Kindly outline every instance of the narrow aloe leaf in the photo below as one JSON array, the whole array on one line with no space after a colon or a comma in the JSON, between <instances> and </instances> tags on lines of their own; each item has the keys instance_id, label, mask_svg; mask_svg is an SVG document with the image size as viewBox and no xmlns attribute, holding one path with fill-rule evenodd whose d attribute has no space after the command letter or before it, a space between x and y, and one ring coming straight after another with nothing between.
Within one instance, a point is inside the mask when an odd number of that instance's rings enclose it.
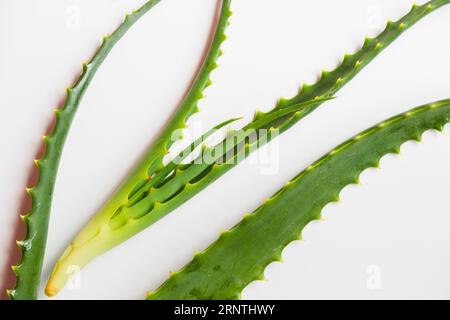
<instances>
[{"instance_id":1,"label":"narrow aloe leaf","mask_svg":"<svg viewBox=\"0 0 450 320\"><path fill-rule=\"evenodd\" d=\"M173 169L165 171L158 159L158 169L147 171L148 166L152 161L143 162L134 175L130 177L121 189L80 233L66 250L56 265L48 285L48 294L56 294L67 280L67 268L74 265L83 267L97 256L125 241L153 224L189 200L238 164L253 151L271 140L305 117L338 91L390 44L405 31L431 12L450 2L450 0L433 0L421 6L414 5L410 12L397 22L389 22L385 30L377 37L373 39L367 38L361 50L352 55L347 55L341 65L333 71L324 73L318 82L311 86L305 85L297 96L288 100L281 100L273 110L267 113L258 113L253 121L241 130L232 134L232 139L228 138L212 148L205 148L200 156L189 165L180 165Z\"/></svg>"},{"instance_id":2,"label":"narrow aloe leaf","mask_svg":"<svg viewBox=\"0 0 450 320\"><path fill-rule=\"evenodd\" d=\"M221 45L226 40L226 36L225 32L232 14L231 9L231 0L223 0L219 19L214 38L212 42L207 56L191 88L167 126L146 153L140 163L133 171L128 178L100 211L91 223L81 233L65 252L63 256L57 264L46 289L46 294L50 296L55 295L61 288L67 280L67 273L60 267L66 257L71 256L71 258L78 257L82 260L78 263L81 267L86 259L82 254L83 250L75 252L72 256L74 249L78 247L100 231L97 226L107 224L110 218L118 215L125 205L129 204L130 198L137 193L145 186L147 181L164 168L163 161L174 141L173 136L178 130L186 128L186 123L189 118L199 110L197 104L203 97L203 91L212 84L210 78L210 74L218 67L217 60L222 54ZM94 249L93 254L100 254L103 250L99 251ZM118 243L116 240L112 243Z\"/></svg>"},{"instance_id":3,"label":"narrow aloe leaf","mask_svg":"<svg viewBox=\"0 0 450 320\"><path fill-rule=\"evenodd\" d=\"M224 158L226 154L235 149L241 144L249 140L250 136L257 134L259 130L276 120L285 116L294 114L307 112L307 106L313 106L319 101L327 101L335 98L334 97L322 99L318 98L311 101L303 102L281 110L274 110L274 112L268 113L245 126L242 130L236 131L243 134L235 134L232 130L229 134L228 138L223 141L214 147L214 150L204 147L203 154L208 150L214 152L213 159L206 163L205 169L211 164L215 163ZM152 191L152 188L160 188L162 180L166 182L174 177L170 174L178 171L181 176L181 171L185 171L189 166L180 165L194 150L210 136L220 129L231 123L241 119L237 118L226 121L210 130L196 140L188 147L179 154L174 160L169 163L161 170L155 174L153 178L148 181L137 191L130 197L126 206L131 207L140 201ZM200 164L206 159L202 156L195 160L193 165ZM196 165L195 168L202 168Z\"/></svg>"},{"instance_id":4,"label":"narrow aloe leaf","mask_svg":"<svg viewBox=\"0 0 450 320\"><path fill-rule=\"evenodd\" d=\"M120 40L130 27L136 23L141 17L157 4L161 0L152 0L143 5L140 9L126 16L124 21L113 34L104 37L101 46L90 62L83 64L83 70L82 74L74 86L67 89L67 97L64 107L55 111L56 123L52 133L43 139L47 149L41 159L34 161L39 171L39 179L34 187L27 189L32 201L32 207L29 213L20 217L27 224L27 234L25 239L17 242L22 252L22 258L20 263L12 268L17 278L15 289L8 290L8 295L11 299L20 300L32 300L37 298L47 238L49 219L56 176L64 144L72 122L82 98L98 69L114 46Z\"/></svg>"},{"instance_id":5,"label":"narrow aloe leaf","mask_svg":"<svg viewBox=\"0 0 450 320\"><path fill-rule=\"evenodd\" d=\"M204 98L203 92L212 84L210 77L211 73L218 67L217 60L223 53L221 49L222 44L227 38L226 33L226 29L229 25L229 20L232 15L231 8L231 0L223 0L221 8L220 15L214 38L209 49L208 53L198 74L189 91L178 108L174 115L155 142L149 149L139 164L120 190L112 197L113 199L122 198L126 195L130 196L136 191L137 181L141 182L147 180L164 167L163 160L168 153L170 148L177 139L174 138L175 133L181 129L188 128L186 123L191 116L199 112L198 102ZM108 207L107 203L104 207Z\"/></svg>"},{"instance_id":6,"label":"narrow aloe leaf","mask_svg":"<svg viewBox=\"0 0 450 320\"><path fill-rule=\"evenodd\" d=\"M410 140L419 140L424 132L431 129L442 131L444 125L450 122L450 100L444 100L417 108L388 120L360 134L333 150L290 181L279 191L254 212L245 216L242 221L228 232L224 232L216 242L201 254L196 254L193 260L178 273L173 273L168 281L155 292L148 295L148 299L192 300L197 299L239 299L242 291L252 281L264 279L264 271L269 263L280 261L283 249L290 243L301 238L302 231L307 224L314 220L320 220L322 209L329 203L338 201L340 192L346 185L357 183L362 172L371 167L377 167L381 158L388 153L399 153L401 145Z\"/></svg>"},{"instance_id":7,"label":"narrow aloe leaf","mask_svg":"<svg viewBox=\"0 0 450 320\"><path fill-rule=\"evenodd\" d=\"M210 137L215 134L221 129L232 123L242 119L243 118L233 118L222 123L214 127L198 138L182 151L171 161L161 170L158 173L154 178L150 180L152 185L158 185L163 179L168 177L173 170L174 170L188 157L201 145ZM149 185L146 185L142 187L129 198L131 202L142 194L139 191L144 190L148 189Z\"/></svg>"},{"instance_id":8,"label":"narrow aloe leaf","mask_svg":"<svg viewBox=\"0 0 450 320\"><path fill-rule=\"evenodd\" d=\"M366 66L401 35L410 28L429 14L445 5L449 4L450 0L432 0L422 5L414 4L409 13L397 21L388 21L384 31L374 38L366 38L362 47L359 51L353 54L345 54L342 62L337 68L332 71L323 71L319 81L312 85L304 84L297 95L290 99L280 99L275 109L282 109L298 103L311 100L318 96L325 97L333 96L360 72ZM302 114L300 115L293 115L292 117L280 119L270 125L277 128L282 132L288 129L307 115ZM308 113L313 111L323 103L319 102L316 106L310 107Z\"/></svg>"}]
</instances>

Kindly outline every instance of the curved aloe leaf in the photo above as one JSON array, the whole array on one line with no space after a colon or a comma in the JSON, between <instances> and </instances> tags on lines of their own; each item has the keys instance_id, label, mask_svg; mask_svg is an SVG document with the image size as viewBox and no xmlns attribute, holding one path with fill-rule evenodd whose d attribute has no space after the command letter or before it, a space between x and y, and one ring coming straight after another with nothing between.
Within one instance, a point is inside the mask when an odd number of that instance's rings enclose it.
<instances>
[{"instance_id":1,"label":"curved aloe leaf","mask_svg":"<svg viewBox=\"0 0 450 320\"><path fill-rule=\"evenodd\" d=\"M67 280L67 268L74 266L83 267L96 256L103 253L145 229L193 197L239 163L250 153L288 129L318 107L328 98L332 96L357 74L385 48L401 35L406 30L431 12L450 2L450 0L433 0L421 6L414 5L410 12L397 22L389 22L385 30L378 37L371 39L367 38L361 50L352 55L346 55L342 64L332 72L324 72L320 80L314 86L305 85L297 96L288 100L281 100L273 110L267 113L257 113L254 120L240 131L235 133L236 137L224 141L213 148L205 148L201 156L188 165L178 165L172 170L164 170L164 166L157 170L150 170L150 175L145 172L150 162L145 162L138 168L137 173L131 176L124 186L79 234L67 249L56 265L48 286L48 294L56 294ZM291 107L295 111L290 113ZM228 144L231 139L234 143ZM302 108L296 109L303 104Z\"/></svg>"},{"instance_id":2,"label":"curved aloe leaf","mask_svg":"<svg viewBox=\"0 0 450 320\"><path fill-rule=\"evenodd\" d=\"M78 243L83 243L99 231L97 226L105 224L113 215L117 215L128 203L130 197L137 193L156 173L164 168L163 160L176 139L173 138L177 131L186 128L186 122L192 115L199 111L197 104L203 97L203 91L212 84L210 79L210 75L218 66L216 61L222 55L221 46L226 39L225 32L232 14L230 9L231 5L231 0L223 0L221 8L220 16L214 38L212 42L207 56L191 88L167 126L146 153L140 163L134 170L129 177L121 186L90 223L81 233L69 247L58 262L46 288L46 295L53 296L58 292L67 280L67 273L59 267L66 257L73 254L80 258L82 262L86 257L80 257L78 252L73 253L75 247L78 247ZM80 266L86 264L79 262ZM101 251L95 251L97 255Z\"/></svg>"},{"instance_id":3,"label":"curved aloe leaf","mask_svg":"<svg viewBox=\"0 0 450 320\"><path fill-rule=\"evenodd\" d=\"M281 99L274 109L281 109L300 102L311 100L318 96L325 97L333 96L346 84L351 80L380 53L396 40L403 33L429 14L445 5L449 4L450 0L433 0L421 5L413 4L411 11L398 21L388 21L385 30L375 38L366 38L360 51L353 54L345 54L342 64L332 71L323 71L319 81L312 85L305 84L296 96L290 99ZM295 115L288 119L281 119L273 123L272 126L279 127L280 131L285 131L305 116L303 115L299 116ZM319 104L310 108L309 112L313 111L321 105Z\"/></svg>"},{"instance_id":4,"label":"curved aloe leaf","mask_svg":"<svg viewBox=\"0 0 450 320\"><path fill-rule=\"evenodd\" d=\"M67 89L67 96L64 107L55 111L56 123L52 133L43 139L47 149L41 160L34 160L39 170L39 179L35 186L26 190L32 199L32 208L29 214L20 216L27 226L26 239L16 242L22 251L22 258L20 264L12 267L17 277L16 287L8 291L8 295L11 299L22 300L29 300L37 298L47 237L50 211L56 176L64 144L76 112L84 94L98 69L114 46L120 40L130 27L136 23L141 17L157 4L161 0L152 0L144 4L141 8L126 16L124 21L113 34L104 37L101 46L90 62L83 64L83 73L73 87Z\"/></svg>"},{"instance_id":5,"label":"curved aloe leaf","mask_svg":"<svg viewBox=\"0 0 450 320\"><path fill-rule=\"evenodd\" d=\"M286 184L287 185L251 214L245 215L242 221L228 232L224 232L218 240L204 252L196 255L190 263L178 273L173 273L168 281L155 292L148 295L148 299L154 300L161 299L179 300L206 299L239 299L242 291L252 281L264 279L264 271L268 264L281 260L282 251L292 241L300 239L302 231L307 224L314 220L319 220L323 208L329 203L338 201L340 193L345 186L358 182L361 172L370 167L377 167L381 158L388 153L399 153L401 145L410 140L419 140L424 132L431 129L442 131L444 125L450 121L450 100L444 100L417 108L388 120L360 134L336 148Z\"/></svg>"}]
</instances>

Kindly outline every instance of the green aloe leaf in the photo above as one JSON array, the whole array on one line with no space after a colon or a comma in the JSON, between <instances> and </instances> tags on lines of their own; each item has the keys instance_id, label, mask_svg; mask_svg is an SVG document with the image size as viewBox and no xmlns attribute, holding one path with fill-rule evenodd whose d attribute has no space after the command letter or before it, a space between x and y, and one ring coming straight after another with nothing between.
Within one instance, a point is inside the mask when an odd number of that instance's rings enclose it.
<instances>
[{"instance_id":1,"label":"green aloe leaf","mask_svg":"<svg viewBox=\"0 0 450 320\"><path fill-rule=\"evenodd\" d=\"M197 104L203 97L204 90L212 84L210 77L211 73L218 67L217 60L222 54L221 45L226 40L226 36L225 32L232 14L230 9L231 5L231 0L222 0L220 15L215 34L207 55L199 72L188 93L166 127L146 153L140 163L133 171L128 178L104 206L88 227L84 229L74 242L67 249L63 256L57 264L46 289L47 295L51 296L56 294L61 288L67 280L68 276L64 269L59 267L66 258L74 252L74 248L79 247L78 243L83 243L91 238L93 234L97 234L99 230L96 226L108 224L109 219L113 216L117 216L120 211L129 204L129 200L145 186L149 179L151 179L159 172L164 169L163 161L169 150L175 141L174 136L180 130L187 127L186 122L191 116L199 111ZM75 251L71 258L78 257L82 260L70 264L75 265L83 266L86 260L90 260L90 254L83 256L79 254L82 252ZM100 251L95 250L91 253L99 254Z\"/></svg>"},{"instance_id":2,"label":"green aloe leaf","mask_svg":"<svg viewBox=\"0 0 450 320\"><path fill-rule=\"evenodd\" d=\"M12 300L33 300L37 298L46 244L51 206L56 177L62 152L70 127L82 98L98 69L115 45L134 24L146 13L162 0L152 0L144 4L141 8L126 16L122 24L110 35L104 37L102 44L90 62L83 64L83 72L74 86L67 89L67 97L63 108L55 111L56 123L52 133L43 139L47 149L41 159L34 161L39 171L39 179L34 187L27 189L32 201L32 207L29 213L20 217L27 224L27 234L24 240L18 241L17 243L22 252L22 258L20 263L12 268L16 275L17 279L15 288L7 291L8 295Z\"/></svg>"},{"instance_id":3,"label":"green aloe leaf","mask_svg":"<svg viewBox=\"0 0 450 320\"><path fill-rule=\"evenodd\" d=\"M165 170L161 158L167 151L168 135L164 135L157 149L151 149L148 155L120 189L70 244L55 266L47 287L47 293L51 295L56 294L64 285L68 277L66 270L72 266L83 267L97 256L125 241L153 224L189 200L238 164L253 151L257 149L291 127L305 117L338 91L405 31L430 13L446 4L450 3L450 0L432 0L423 5L414 5L410 12L398 21L388 23L385 30L376 38L366 38L362 49L351 55L346 55L341 65L332 71L323 73L321 78L316 84L303 86L298 95L288 100L283 98L273 110L267 113L257 113L254 120L242 129L231 134L233 139L228 138L212 148L204 148L202 154L189 165L177 165L171 170ZM228 8L230 1L224 1L218 31L214 42L222 42L224 38L223 32L228 16ZM177 117L166 132L173 134L180 124ZM200 93L194 85L192 96L196 96ZM213 43L212 51L216 48Z\"/></svg>"},{"instance_id":4,"label":"green aloe leaf","mask_svg":"<svg viewBox=\"0 0 450 320\"><path fill-rule=\"evenodd\" d=\"M442 131L444 125L450 122L450 100L444 100L419 107L392 118L358 135L339 146L313 164L293 179L255 211L246 215L240 223L229 231L222 233L219 239L204 252L196 255L193 260L178 273L172 273L170 279L155 292L148 295L149 300L239 299L243 289L251 282L264 279L264 270L270 263L281 260L283 250L290 242L301 239L302 229L313 220L320 220L323 208L329 203L338 201L340 193L347 185L357 183L362 172L371 167L378 167L380 159L385 155L391 153L399 154L402 144L410 140L420 141L422 134L431 129Z\"/></svg>"}]
</instances>

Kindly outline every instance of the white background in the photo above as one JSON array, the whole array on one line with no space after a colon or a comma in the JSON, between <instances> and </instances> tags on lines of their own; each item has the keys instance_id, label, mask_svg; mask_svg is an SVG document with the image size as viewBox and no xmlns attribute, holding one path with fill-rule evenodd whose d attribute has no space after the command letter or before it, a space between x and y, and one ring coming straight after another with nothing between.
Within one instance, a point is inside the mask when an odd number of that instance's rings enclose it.
<instances>
[{"instance_id":1,"label":"white background","mask_svg":"<svg viewBox=\"0 0 450 320\"><path fill-rule=\"evenodd\" d=\"M450 97L450 10L450 5L432 14L408 32L340 92L337 100L328 103L280 138L277 175L263 175L258 165L247 163L240 166L166 218L121 246L95 260L81 274L81 289L65 290L57 297L64 299L142 299L147 290L154 290L167 278L169 271L176 271L191 259L194 252L202 250L216 239L221 229L226 229L238 222L245 212L251 211L293 176L334 146L362 130L388 117L424 103ZM269 281L252 283L243 293L244 299L374 298L450 298L450 216L448 210L450 179L450 133L427 132L423 144L406 143L400 157L388 156L382 160L382 170L367 170L362 177L362 185L347 187L342 194L342 203L326 207L323 221L309 226L304 233L305 241L292 243L284 252L284 263L271 264L265 273ZM55 261L69 242L124 177L173 112L189 85L204 52L218 1L213 0L165 0L135 26L117 46L99 71L81 105L66 145L57 182L43 275L44 283ZM40 149L40 138L52 121L52 109L64 102L66 86L71 85L80 71L81 63L89 59L99 44L102 35L112 32L126 13L145 1L91 0L0 0L0 289L12 281L8 265L16 254L13 242L20 233L17 215L26 205L24 192L32 167L32 160ZM230 117L243 116L250 119L255 109L269 110L280 96L293 96L302 82L315 82L321 69L333 69L345 53L359 48L365 35L378 35L388 19L397 19L408 11L413 2L408 0L277 0L234 0L234 13L218 71L213 73L214 86L207 90L207 98L200 103L202 112L188 122L206 129Z\"/></svg>"}]
</instances>

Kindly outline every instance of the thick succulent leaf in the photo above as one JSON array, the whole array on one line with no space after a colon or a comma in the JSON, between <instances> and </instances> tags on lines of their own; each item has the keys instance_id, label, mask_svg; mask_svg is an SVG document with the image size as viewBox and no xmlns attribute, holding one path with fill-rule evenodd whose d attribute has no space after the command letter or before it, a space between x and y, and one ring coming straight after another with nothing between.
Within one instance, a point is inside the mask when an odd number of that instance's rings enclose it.
<instances>
[{"instance_id":1,"label":"thick succulent leaf","mask_svg":"<svg viewBox=\"0 0 450 320\"><path fill-rule=\"evenodd\" d=\"M20 264L12 267L17 277L16 287L8 291L9 298L19 300L29 300L37 298L47 237L49 218L56 176L64 144L72 122L81 100L96 72L116 43L120 40L130 27L136 23L141 17L157 4L161 0L152 0L143 5L140 9L126 16L124 21L113 34L104 37L102 45L90 62L84 64L82 74L74 86L67 89L67 96L64 107L55 111L56 123L52 133L43 139L46 147L45 153L40 160L35 161L39 171L39 179L34 187L27 189L32 201L32 207L29 213L20 217L27 224L27 234L25 239L17 242L22 252L22 258Z\"/></svg>"},{"instance_id":2,"label":"thick succulent leaf","mask_svg":"<svg viewBox=\"0 0 450 320\"><path fill-rule=\"evenodd\" d=\"M190 89L175 113L155 142L149 149L133 173L118 193L111 198L121 197L122 193L132 195L139 187L141 182L147 180L164 167L163 161L164 157L168 154L169 150L175 141L174 134L181 129L187 128L186 121L194 114L199 112L198 102L205 97L203 93L212 83L210 77L211 73L218 67L217 60L223 53L221 49L222 44L227 38L226 33L226 29L229 25L229 20L232 15L231 9L231 0L222 0L222 4L217 27L207 55ZM134 184L134 189L130 191L129 186Z\"/></svg>"},{"instance_id":3,"label":"thick succulent leaf","mask_svg":"<svg viewBox=\"0 0 450 320\"><path fill-rule=\"evenodd\" d=\"M139 192L141 188L145 186L148 180L164 168L163 161L174 141L173 136L178 130L186 128L186 123L189 118L199 110L197 104L203 97L203 91L212 84L210 79L210 75L217 67L217 59L222 55L221 46L226 39L225 32L232 14L230 9L231 5L231 0L223 0L219 18L214 38L212 41L208 54L191 88L179 107L166 127L146 153L143 158L127 179L100 211L88 227L83 230L73 243L69 247L55 267L54 271L46 289L47 295L51 296L56 294L68 278L66 272L59 267L68 255L72 253L73 249L98 234L99 230L98 226L107 224L110 218L117 215L121 211L123 207L129 203L129 198ZM77 252L75 256L79 257L82 252ZM85 263L79 263L80 267ZM116 240L111 243L118 243Z\"/></svg>"},{"instance_id":4,"label":"thick succulent leaf","mask_svg":"<svg viewBox=\"0 0 450 320\"><path fill-rule=\"evenodd\" d=\"M281 109L302 102L311 100L318 96L325 97L333 96L352 79L379 54L391 44L404 32L413 26L427 15L445 5L449 4L450 0L433 0L421 5L414 4L409 13L396 22L388 21L385 30L375 38L366 38L362 47L359 51L353 54L346 54L342 62L337 68L332 71L323 71L318 82L312 85L304 84L296 96L290 99L280 99L275 109ZM294 115L290 118L279 119L270 125L279 128L281 133L286 130L302 119L306 115ZM314 111L323 102L319 102L316 106L309 108L309 112Z\"/></svg>"},{"instance_id":5,"label":"thick succulent leaf","mask_svg":"<svg viewBox=\"0 0 450 320\"><path fill-rule=\"evenodd\" d=\"M385 155L391 153L399 153L401 145L410 140L419 140L424 132L431 129L442 131L444 125L450 121L450 100L445 100L420 107L390 119L360 134L333 150L290 181L278 192L254 212L245 216L242 221L228 232L224 232L218 240L204 252L195 256L192 262L179 272L171 275L170 279L155 292L148 295L148 299L156 300L161 299L179 300L190 299L239 299L242 291L252 281L264 279L264 271L269 263L280 261L283 249L290 243L301 238L302 231L307 224L314 220L319 220L323 209L327 204L337 201L343 188L350 184L357 183L360 175L365 169L378 166L380 159Z\"/></svg>"},{"instance_id":6,"label":"thick succulent leaf","mask_svg":"<svg viewBox=\"0 0 450 320\"><path fill-rule=\"evenodd\" d=\"M361 50L352 55L347 55L341 66L331 72L324 72L320 81L311 86L305 85L297 96L289 100L281 100L275 108L268 113L258 113L253 121L243 129L268 129L264 134L257 132L255 139L237 132L236 143L224 150L225 141L214 147L204 149L202 155L189 165L177 166L170 174L162 169L156 170L146 183L141 175L148 168L144 162L136 175L132 175L118 194L95 216L70 245L55 267L54 272L49 283L50 293L57 292L67 280L66 269L73 265L83 267L96 256L114 247L140 232L177 208L207 187L239 163L252 152L292 126L318 107L326 98L331 97L366 66L371 61L406 30L430 13L443 5L448 4L450 0L433 0L421 6L415 5L410 12L397 22L389 22L385 30L377 37L373 39L367 38ZM295 108L304 103L303 109L283 114L283 109ZM127 193L131 188L133 193ZM264 122L272 117L271 121Z\"/></svg>"},{"instance_id":7,"label":"thick succulent leaf","mask_svg":"<svg viewBox=\"0 0 450 320\"><path fill-rule=\"evenodd\" d=\"M329 98L318 98L311 101L304 102L285 108L268 113L245 126L242 130L234 132L234 141L230 144L230 139L234 131L230 131L227 138L214 147L214 156L206 165L203 170L207 168L209 164L217 162L233 149L246 140L273 121L288 115L299 113L305 113L308 109L304 107L314 106L318 102L334 99L334 97ZM231 123L241 119L237 118L226 121L210 130L196 140L176 157L175 160L170 162L136 192L131 196L126 206L130 208L148 196L155 188L159 188L175 176L170 173L177 173L177 168L180 176L182 171L186 170L188 166L179 165L181 162L194 152L197 147L218 130ZM204 147L203 152L203 157L198 158L194 161L194 165L198 168L197 164L201 164L206 151L211 149ZM129 217L121 214L122 219L126 219ZM113 217L120 216L118 214ZM238 132L243 134L236 134Z\"/></svg>"}]
</instances>

